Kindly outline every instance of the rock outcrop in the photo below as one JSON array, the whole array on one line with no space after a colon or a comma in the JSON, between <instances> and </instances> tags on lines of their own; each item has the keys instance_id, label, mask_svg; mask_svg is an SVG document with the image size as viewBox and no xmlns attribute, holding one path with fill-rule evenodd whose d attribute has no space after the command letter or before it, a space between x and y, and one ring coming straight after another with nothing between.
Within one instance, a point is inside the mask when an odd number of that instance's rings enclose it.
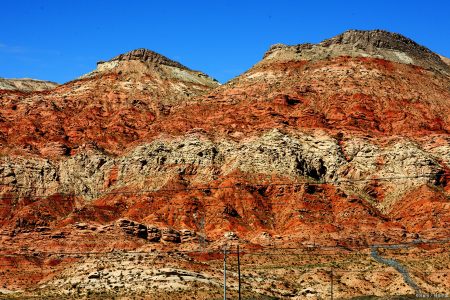
<instances>
[{"instance_id":1,"label":"rock outcrop","mask_svg":"<svg viewBox=\"0 0 450 300\"><path fill-rule=\"evenodd\" d=\"M150 242L156 242L179 243L192 243L196 242L196 232L188 229L176 230L170 227L165 227L159 228L154 225L146 225L141 223L126 219L120 219L116 221L117 226L124 232L129 235L139 238L147 240Z\"/></svg>"},{"instance_id":2,"label":"rock outcrop","mask_svg":"<svg viewBox=\"0 0 450 300\"><path fill-rule=\"evenodd\" d=\"M16 91L23 92L27 92L44 91L53 89L59 85L54 82L27 78L13 79L0 78L0 90Z\"/></svg>"},{"instance_id":3,"label":"rock outcrop","mask_svg":"<svg viewBox=\"0 0 450 300\"><path fill-rule=\"evenodd\" d=\"M318 44L302 44L291 46L280 44L272 46L265 55L263 63L267 60L316 60L328 59L340 56L365 57L371 57L399 63L416 65L426 69L430 68L434 70L443 72L450 76L450 69L440 56L427 48L402 35L382 30L350 30L331 38L323 41Z\"/></svg>"},{"instance_id":4,"label":"rock outcrop","mask_svg":"<svg viewBox=\"0 0 450 300\"><path fill-rule=\"evenodd\" d=\"M219 84L216 80L201 72L192 70L181 64L151 50L140 48L117 56L107 61L98 61L96 70L80 77L80 79L84 79L114 73L123 76L129 76L128 81L129 87L135 81L139 82L142 84L150 83L148 79L144 80L146 76L151 77L153 82L147 88L157 87L155 91L163 87L157 85L163 83L160 81L170 80L167 84L172 86L174 92L179 92L183 89L190 96L187 85L193 85L189 88L198 88L202 86L206 87L215 87ZM142 86L134 86L133 89L146 89ZM198 85L199 87L193 86Z\"/></svg>"},{"instance_id":5,"label":"rock outcrop","mask_svg":"<svg viewBox=\"0 0 450 300\"><path fill-rule=\"evenodd\" d=\"M317 44L303 44L295 46L275 45L266 54L261 62L226 84L220 85L211 78L149 50L138 49L98 64L97 69L81 78L42 93L0 92L3 110L0 114L0 219L2 247L10 252L29 249L38 254L48 249L98 252L131 251L215 250L238 243L249 249L268 247L314 248L318 245L355 251L373 244L410 243L447 238L450 233L450 72L446 61L426 48L401 35L380 31L349 31ZM84 287L88 280L103 281L103 273L90 269L77 284ZM64 282L55 281L47 287L67 286ZM193 259L179 254L183 264Z\"/></svg>"},{"instance_id":6,"label":"rock outcrop","mask_svg":"<svg viewBox=\"0 0 450 300\"><path fill-rule=\"evenodd\" d=\"M147 226L143 225L145 224L136 223L133 221L125 219L121 219L117 221L117 225L126 233L130 235L135 236L139 238L147 239L148 235L148 231Z\"/></svg>"},{"instance_id":7,"label":"rock outcrop","mask_svg":"<svg viewBox=\"0 0 450 300\"><path fill-rule=\"evenodd\" d=\"M179 68L180 69L184 69L188 70L189 69L178 62L171 60L164 56L160 54L150 50L142 48L139 49L136 49L126 53L117 56L109 60L108 62L118 61L122 62L123 61L131 61L136 60L147 63L152 63L158 65L165 65ZM97 64L102 64L106 62L101 61Z\"/></svg>"},{"instance_id":8,"label":"rock outcrop","mask_svg":"<svg viewBox=\"0 0 450 300\"><path fill-rule=\"evenodd\" d=\"M150 127L158 119L165 119L175 105L186 104L194 97L201 95L218 86L218 82L200 72L190 70L148 50L139 50L123 55L123 59L115 59L98 65L98 69L77 80L69 82L45 93L24 95L5 91L0 93L3 108L0 114L0 138L4 146L0 149L2 153L9 152L24 155L38 155L48 157L68 156L88 144L114 152L118 150L123 151L128 145L146 138L151 131ZM142 60L130 58L139 57L136 53L141 53Z\"/></svg>"}]
</instances>

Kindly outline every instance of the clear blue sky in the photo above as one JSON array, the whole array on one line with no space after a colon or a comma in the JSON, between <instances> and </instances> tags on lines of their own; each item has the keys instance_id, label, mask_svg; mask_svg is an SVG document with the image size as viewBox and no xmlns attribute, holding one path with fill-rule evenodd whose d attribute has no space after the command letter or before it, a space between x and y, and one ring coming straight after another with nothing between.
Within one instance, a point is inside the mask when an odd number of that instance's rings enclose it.
<instances>
[{"instance_id":1,"label":"clear blue sky","mask_svg":"<svg viewBox=\"0 0 450 300\"><path fill-rule=\"evenodd\" d=\"M137 48L145 47L167 56L193 69L200 70L224 82L242 73L259 60L270 45L276 43L295 44L307 42L318 42L349 29L383 29L401 33L443 55L450 57L450 1L399 1L395 0L323 1L244 1L157 1L47 0L1 0L0 5L0 77L28 77L50 80L62 83L95 69L97 60L106 60L118 54Z\"/></svg>"}]
</instances>

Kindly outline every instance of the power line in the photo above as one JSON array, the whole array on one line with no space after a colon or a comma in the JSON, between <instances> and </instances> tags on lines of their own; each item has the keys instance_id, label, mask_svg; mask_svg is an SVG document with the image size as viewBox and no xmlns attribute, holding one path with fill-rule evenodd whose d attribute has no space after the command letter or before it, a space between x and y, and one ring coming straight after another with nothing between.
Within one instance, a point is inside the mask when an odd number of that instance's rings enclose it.
<instances>
[{"instance_id":1,"label":"power line","mask_svg":"<svg viewBox=\"0 0 450 300\"><path fill-rule=\"evenodd\" d=\"M67 252L45 251L34 251L31 253L8 253L0 254L4 256L9 255L15 255L19 256L24 255L35 256L35 253L40 254L63 255L102 255L106 254L115 255L119 255L123 254L128 255L140 255L144 254L149 255L168 254L172 255L183 254L197 254L201 255L210 254L223 254L223 250L219 249L215 250L182 250L174 249L163 252L143 251L134 251L120 250L105 252L107 251L79 252ZM346 255L350 254L354 256L363 256L370 255L370 253L355 252L345 253L320 253L316 252L306 253L288 253L268 254L268 252L273 251L302 250L308 249L309 248L300 246L298 247L278 247L280 248L269 247L265 248L261 251L249 252L245 250L240 250L240 254L244 256L283 256L287 255L310 256L323 256ZM371 249L372 247L393 249L397 250L403 247L422 245L450 243L450 238L446 238L444 239L437 239L417 241L393 244L375 244L362 247L355 247L351 250L362 250ZM339 246L324 246L318 245L314 247L315 252L317 249L324 250L346 250ZM233 250L230 248L226 250L228 254L237 254L237 250ZM111 234L109 235L112 236L117 237L117 235ZM4 251L8 249L0 249L0 251ZM450 253L450 249L447 249L447 253ZM400 253L392 253L397 255Z\"/></svg>"}]
</instances>

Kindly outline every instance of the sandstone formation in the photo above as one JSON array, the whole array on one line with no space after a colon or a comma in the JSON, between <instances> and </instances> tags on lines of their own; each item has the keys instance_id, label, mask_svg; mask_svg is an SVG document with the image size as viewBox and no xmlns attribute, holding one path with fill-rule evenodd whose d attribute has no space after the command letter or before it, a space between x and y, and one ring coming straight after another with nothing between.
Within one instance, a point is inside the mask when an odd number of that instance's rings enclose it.
<instances>
[{"instance_id":1,"label":"sandstone formation","mask_svg":"<svg viewBox=\"0 0 450 300\"><path fill-rule=\"evenodd\" d=\"M123 152L131 143L139 141L147 136L153 123L169 114L175 105L186 105L192 97L200 95L218 86L218 82L200 72L190 70L185 67L151 51L141 49L119 56L108 62L100 62L97 69L79 79L67 83L45 93L19 94L0 92L0 96L3 106L0 138L3 142L2 153L9 152L25 155L38 155L49 157L69 155L88 145L95 147L105 148L111 153Z\"/></svg>"},{"instance_id":2,"label":"sandstone formation","mask_svg":"<svg viewBox=\"0 0 450 300\"><path fill-rule=\"evenodd\" d=\"M368 57L377 58L394 62L419 66L426 69L431 68L437 71L445 72L448 76L450 70L447 64L442 60L440 56L434 53L427 48L402 35L381 30L366 31L356 30L349 30L337 36L323 41L317 45L311 44L301 44L293 46L287 46L280 44L274 46L269 49L264 58L270 60L272 59L288 61L297 60L319 60L332 58L341 56L362 57Z\"/></svg>"},{"instance_id":3,"label":"sandstone formation","mask_svg":"<svg viewBox=\"0 0 450 300\"><path fill-rule=\"evenodd\" d=\"M448 271L448 260L440 260L450 233L450 68L446 59L405 37L384 31L362 31L352 30L317 44L277 45L270 48L261 61L245 73L222 85L203 73L195 71L150 50L138 49L97 64L97 69L77 79L47 91L26 93L0 91L2 106L0 113L0 220L3 254L36 255L36 260L4 258L17 264L18 270L42 266L42 271L29 281L12 282L12 273L4 281L8 291L33 287L45 294L60 289L65 296L91 293L96 290L142 293L142 289L122 284L123 278L156 282L162 290L191 289L185 281L208 286L215 291L219 275L211 270L201 275L197 263L209 260L211 269L224 246L240 244L249 255L257 249L290 248L304 250L328 247L350 252L338 254L344 257L358 251L369 257L349 262L352 267L386 268L370 258L370 245L398 244L419 245L406 247L404 262L408 264L422 255L432 257L423 267L432 274L440 263ZM327 272L315 258L318 266L302 266L290 273L284 268L273 278L264 270L249 269L246 280L253 283L251 293L284 298L327 297ZM93 268L91 258L82 256L60 258L56 272L44 254L50 249L54 252L87 253L130 251L152 252L151 260L171 260L171 270L146 265L139 278L131 266L116 274L120 259L106 263L103 270ZM338 275L341 297L363 295L384 293L409 294L415 291L391 268L386 275L365 274L365 283L356 275ZM416 272L410 276L426 292L441 292L447 278ZM261 268L271 260L262 257L249 261L250 268ZM175 288L161 283L167 277L181 278ZM281 282L295 278L296 288ZM273 261L294 263L280 256ZM181 251L172 262L172 251ZM330 258L325 266L334 266Z\"/></svg>"}]
</instances>

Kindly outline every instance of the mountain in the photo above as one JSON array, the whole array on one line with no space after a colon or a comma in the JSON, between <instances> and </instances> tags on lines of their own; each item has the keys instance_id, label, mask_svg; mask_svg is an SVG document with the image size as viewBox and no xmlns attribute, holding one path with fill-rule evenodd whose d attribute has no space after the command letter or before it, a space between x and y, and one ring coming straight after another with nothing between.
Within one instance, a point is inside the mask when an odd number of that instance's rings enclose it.
<instances>
[{"instance_id":1,"label":"mountain","mask_svg":"<svg viewBox=\"0 0 450 300\"><path fill-rule=\"evenodd\" d=\"M25 92L42 91L49 90L54 88L59 85L54 82L26 78L18 79L12 79L0 78L0 90L16 91Z\"/></svg>"},{"instance_id":2,"label":"mountain","mask_svg":"<svg viewBox=\"0 0 450 300\"><path fill-rule=\"evenodd\" d=\"M218 83L216 80L201 72L191 70L183 65L153 51L146 49L137 49L117 56L107 61L99 61L97 64L97 69L87 74L80 77L80 80L89 79L94 81L100 77L103 85L105 89L112 89L116 92L120 91L124 93L136 93L140 92L144 95L157 97L159 102L165 104L173 104L184 100L190 96L195 96L201 94L210 88L216 87ZM112 74L116 75L114 83L106 81L104 77Z\"/></svg>"},{"instance_id":3,"label":"mountain","mask_svg":"<svg viewBox=\"0 0 450 300\"><path fill-rule=\"evenodd\" d=\"M161 55L146 49L138 49L118 56L106 62L101 61L97 65L97 69L79 78L44 93L25 95L0 94L3 105L2 115L6 116L0 126L1 138L4 146L2 152L49 156L68 155L86 143L94 143L113 152L121 151L129 144L146 136L150 126L157 119L169 113L173 105L188 102L192 97L200 95L219 85L217 81L200 72L191 70Z\"/></svg>"},{"instance_id":4,"label":"mountain","mask_svg":"<svg viewBox=\"0 0 450 300\"><path fill-rule=\"evenodd\" d=\"M385 136L399 135L410 136L438 133L448 134L450 126L448 99L449 99L449 68L438 55L402 36L382 31L348 31L336 37L322 42L316 45L304 44L293 46L275 45L269 49L262 60L249 70L207 96L200 106L200 110L209 110L207 114L209 118L223 118L224 110L228 121L234 124L239 123L244 136L247 131L253 131L257 128L266 129L277 127L283 127L301 130L309 128L318 128L328 131L340 131ZM194 122L215 123L206 121L201 116L200 120L189 120L189 125Z\"/></svg>"},{"instance_id":5,"label":"mountain","mask_svg":"<svg viewBox=\"0 0 450 300\"><path fill-rule=\"evenodd\" d=\"M150 50L138 49L98 63L95 71L46 92L23 94L5 92L1 94L0 136L2 160L0 165L1 187L0 225L3 231L4 248L11 252L23 249L35 254L42 270L30 281L15 272L16 283L10 283L13 288L44 285L44 291L72 294L78 289L70 285L81 271L69 258L60 260L59 279L46 278L52 269L51 262L38 256L46 251L63 252L101 252L117 250L151 251L216 250L228 243L239 243L246 249L306 248L317 245L354 251L375 245L445 240L450 234L449 176L450 168L450 68L445 59L402 35L379 30L371 31L351 30L317 44L274 45L264 54L263 59L243 74L222 85L205 74L195 71ZM339 276L338 286L342 297L360 295L366 287L376 291L383 279L374 278L353 289ZM325 298L328 285L321 281L321 269L308 273L318 279L316 294ZM415 291L400 279L385 289L399 293ZM436 293L443 289L445 279L434 279L437 284L422 285L426 291ZM89 259L77 258L77 263L92 271ZM263 287L268 296L281 296L270 289ZM436 244L433 249L437 253L446 247ZM131 287L120 287L122 292L131 294ZM430 260L430 270L436 270L435 261ZM184 265L184 261L171 262L172 266ZM19 261L23 269L35 268ZM299 286L292 297L300 297ZM369 258L363 265L372 266Z\"/></svg>"}]
</instances>

